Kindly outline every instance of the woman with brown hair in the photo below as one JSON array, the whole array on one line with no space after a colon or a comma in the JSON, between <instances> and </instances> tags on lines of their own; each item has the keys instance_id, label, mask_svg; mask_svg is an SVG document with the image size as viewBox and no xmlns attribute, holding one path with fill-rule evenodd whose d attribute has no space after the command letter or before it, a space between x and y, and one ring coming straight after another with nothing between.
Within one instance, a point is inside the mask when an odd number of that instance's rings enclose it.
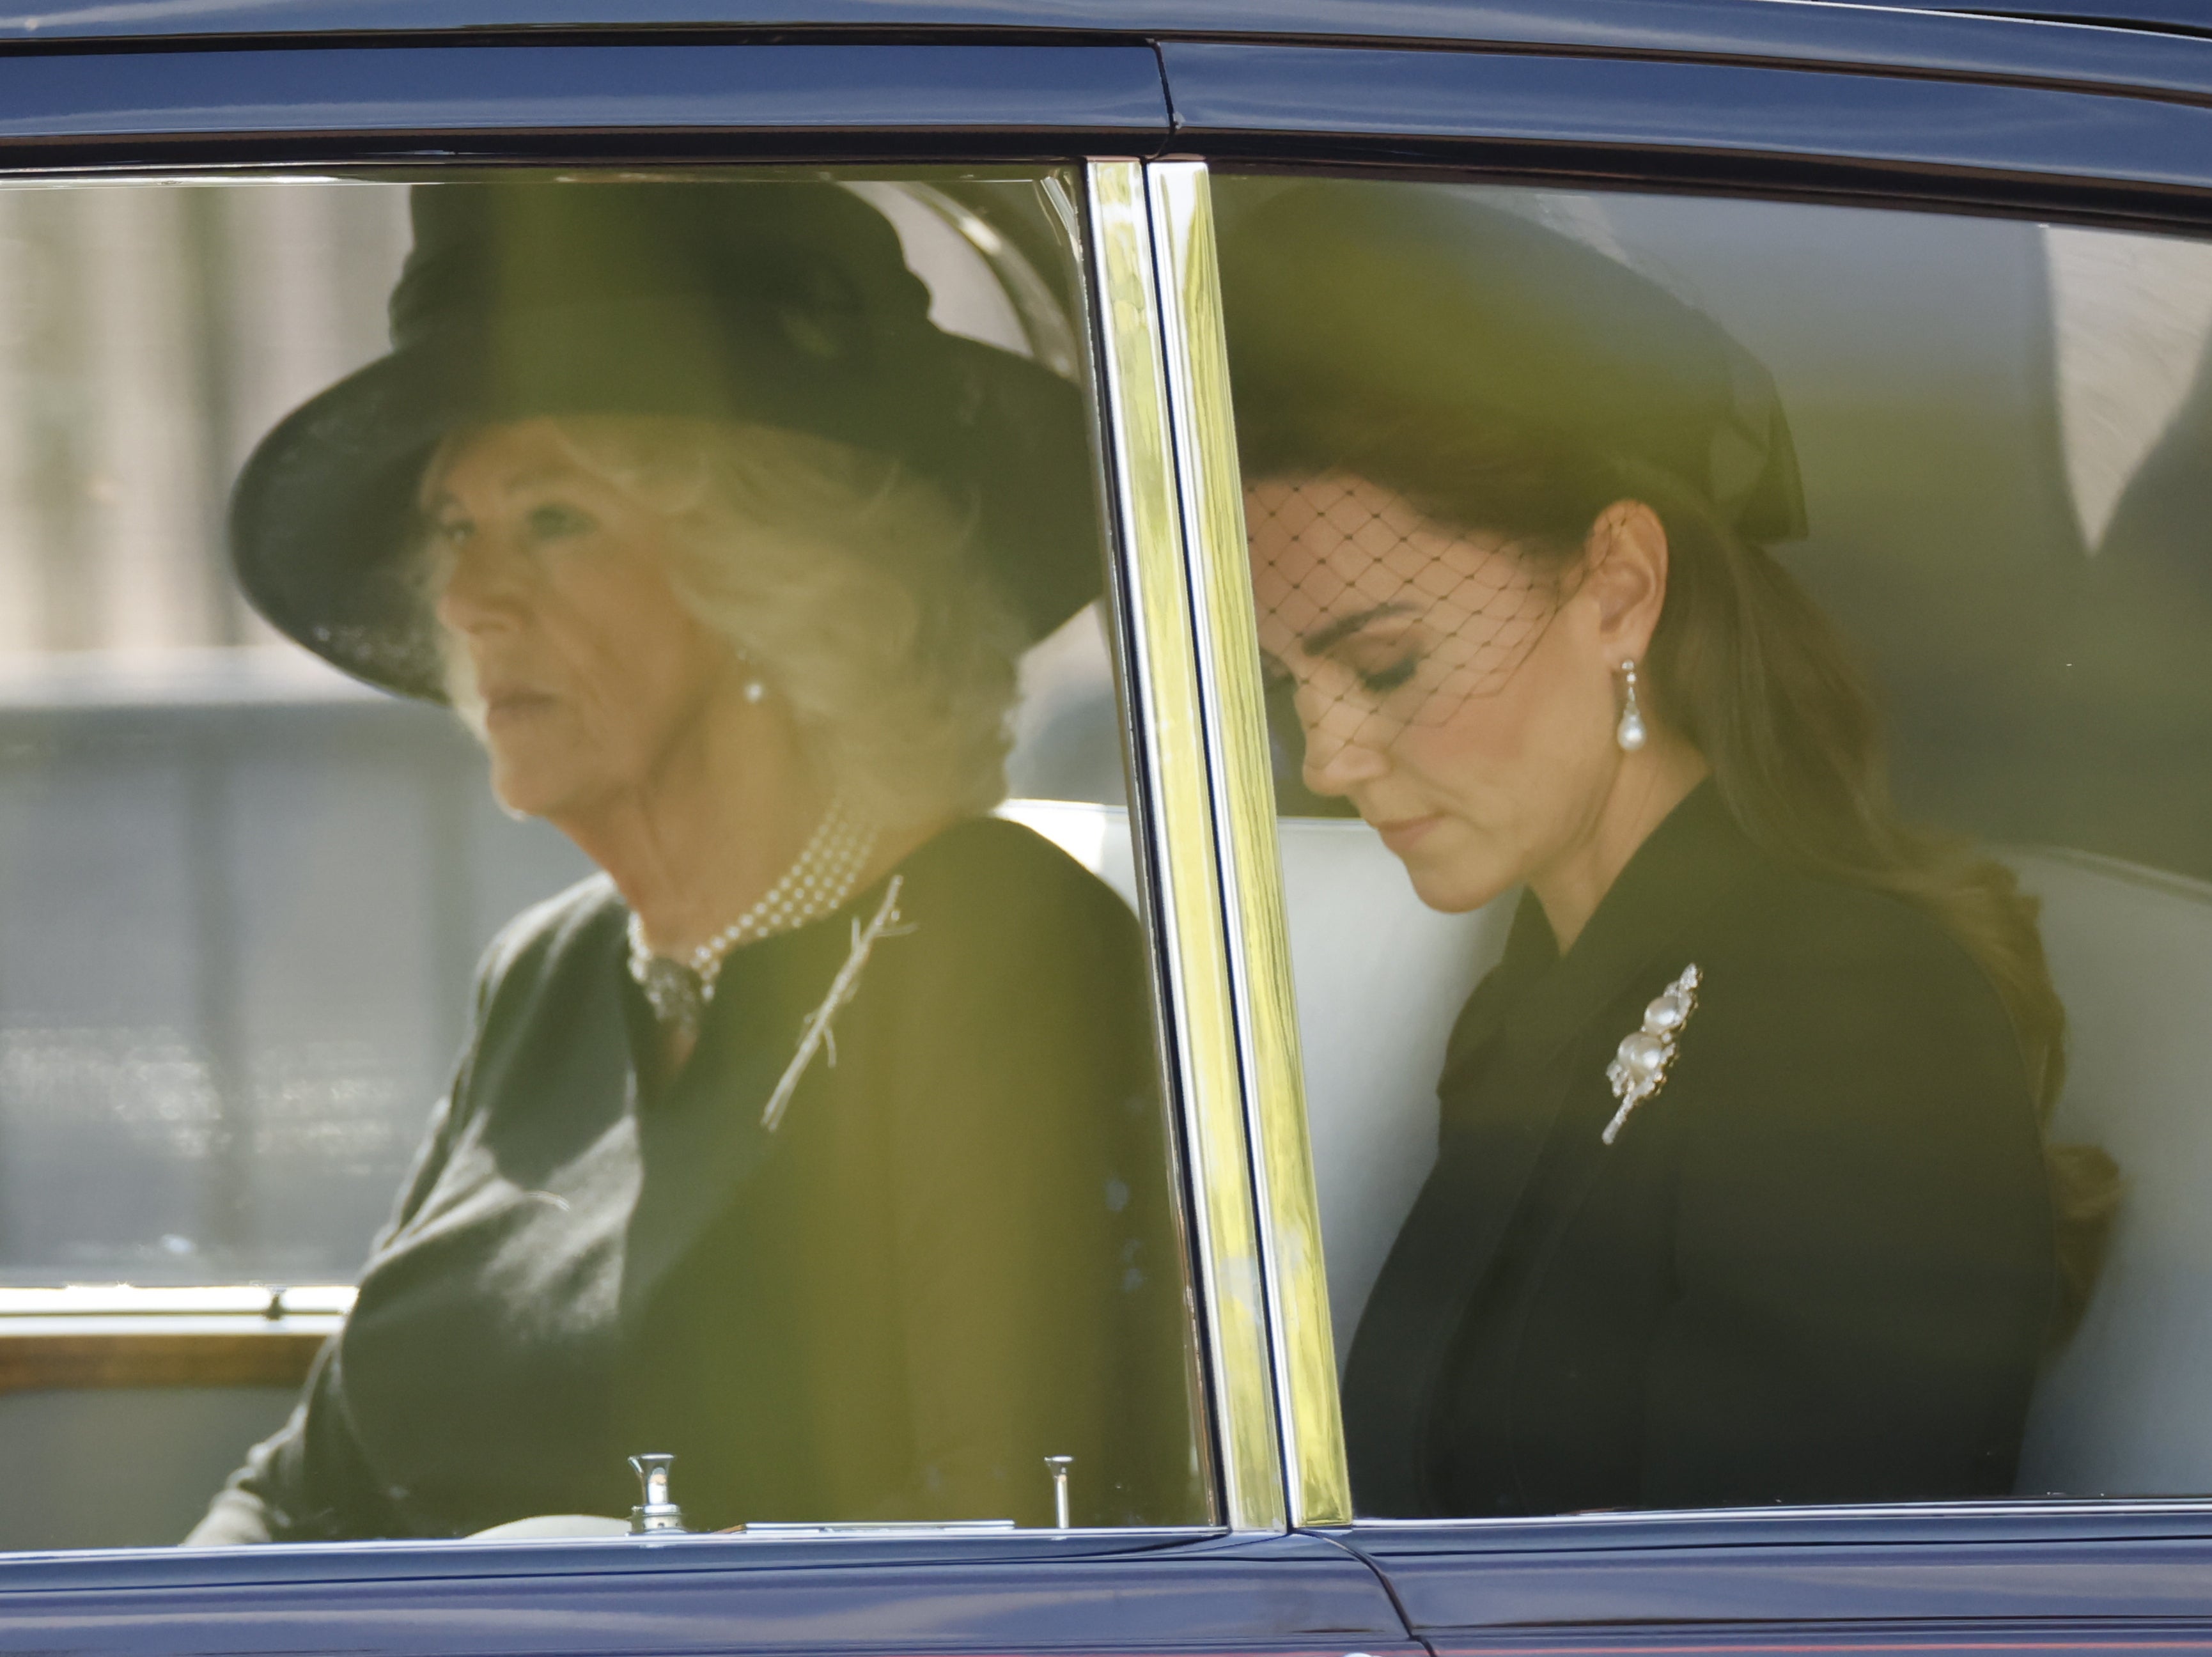
<instances>
[{"instance_id":1,"label":"woman with brown hair","mask_svg":"<svg viewBox=\"0 0 2212 1657\"><path fill-rule=\"evenodd\" d=\"M1900 821L1889 802L1877 717L1838 638L1765 547L1803 531L1790 434L1765 369L1712 322L1613 260L1517 215L1429 186L1323 184L1229 196L1224 285L1263 652L1304 726L1306 786L1350 801L1401 859L1425 904L1460 913L1522 889L1508 945L1457 1021L1442 1077L1440 1154L1365 1308L1344 1381L1355 1497L1362 1512L1404 1516L1990 1496L2008 1492L2039 1358L2063 1320L2060 1261L2097 1229L2059 1221L2042 1138L2063 1071L2063 1024L2028 901L1997 863Z\"/></svg>"}]
</instances>

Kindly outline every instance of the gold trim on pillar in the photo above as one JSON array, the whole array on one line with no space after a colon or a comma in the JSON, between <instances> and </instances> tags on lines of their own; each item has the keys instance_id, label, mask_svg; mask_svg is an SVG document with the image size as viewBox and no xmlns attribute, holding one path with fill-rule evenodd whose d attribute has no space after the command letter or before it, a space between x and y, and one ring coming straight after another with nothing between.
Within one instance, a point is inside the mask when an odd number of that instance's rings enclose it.
<instances>
[{"instance_id":1,"label":"gold trim on pillar","mask_svg":"<svg viewBox=\"0 0 2212 1657\"><path fill-rule=\"evenodd\" d=\"M1193 1199L1226 1521L1236 1530L1282 1529L1286 1512L1237 1034L1233 1010L1197 651L1168 411L1160 316L1142 164L1133 161L1092 161L1086 172L1093 273L1102 317L1100 354L1113 501L1129 594L1128 635L1134 662L1145 829L1157 881L1153 907L1175 1025L1171 1042L1190 1150Z\"/></svg>"},{"instance_id":2,"label":"gold trim on pillar","mask_svg":"<svg viewBox=\"0 0 2212 1657\"><path fill-rule=\"evenodd\" d=\"M1155 162L1147 169L1166 351L1170 419L1190 566L1201 712L1212 737L1212 780L1232 981L1237 987L1249 1136L1259 1150L1255 1162L1279 1408L1289 1425L1286 1468L1293 1525L1348 1524L1351 1507L1283 898L1265 710L1228 373L1208 174L1202 161Z\"/></svg>"}]
</instances>

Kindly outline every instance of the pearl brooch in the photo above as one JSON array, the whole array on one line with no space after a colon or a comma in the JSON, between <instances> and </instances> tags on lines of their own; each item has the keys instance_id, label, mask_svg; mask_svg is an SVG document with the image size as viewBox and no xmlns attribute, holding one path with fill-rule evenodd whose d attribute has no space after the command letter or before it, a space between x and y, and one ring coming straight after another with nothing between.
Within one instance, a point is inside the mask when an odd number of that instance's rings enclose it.
<instances>
[{"instance_id":1,"label":"pearl brooch","mask_svg":"<svg viewBox=\"0 0 2212 1657\"><path fill-rule=\"evenodd\" d=\"M1661 1090L1676 1054L1677 1039L1697 1006L1697 993L1702 975L1694 962L1645 1008L1641 1027L1621 1041L1605 1074L1620 1107L1601 1135L1603 1144L1611 1146L1633 1108Z\"/></svg>"}]
</instances>

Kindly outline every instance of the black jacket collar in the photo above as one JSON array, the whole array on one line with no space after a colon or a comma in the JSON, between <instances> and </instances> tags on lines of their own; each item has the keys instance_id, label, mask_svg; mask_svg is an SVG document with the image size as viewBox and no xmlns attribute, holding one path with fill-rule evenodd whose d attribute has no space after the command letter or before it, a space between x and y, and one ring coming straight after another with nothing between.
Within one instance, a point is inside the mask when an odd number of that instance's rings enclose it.
<instances>
[{"instance_id":1,"label":"black jacket collar","mask_svg":"<svg viewBox=\"0 0 2212 1657\"><path fill-rule=\"evenodd\" d=\"M1520 1059L1534 1064L1582 1032L1668 950L1693 922L1736 895L1759 859L1709 778L1686 797L1634 853L1564 957L1534 892L1523 891L1501 961L1474 994L1453 1032L1445 1069L1446 1081L1476 1053L1503 1035Z\"/></svg>"}]
</instances>

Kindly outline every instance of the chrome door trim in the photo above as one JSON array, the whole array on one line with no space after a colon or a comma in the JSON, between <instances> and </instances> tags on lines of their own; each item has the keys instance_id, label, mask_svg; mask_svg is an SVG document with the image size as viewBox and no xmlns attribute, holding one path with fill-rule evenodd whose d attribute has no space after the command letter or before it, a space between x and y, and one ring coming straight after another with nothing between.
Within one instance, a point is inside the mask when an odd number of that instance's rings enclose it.
<instances>
[{"instance_id":1,"label":"chrome door trim","mask_svg":"<svg viewBox=\"0 0 2212 1657\"><path fill-rule=\"evenodd\" d=\"M1186 1132L1223 1516L1233 1531L1280 1530L1288 1521L1245 1093L1209 759L1206 698L1183 547L1183 520L1169 410L1165 345L1143 163L1133 160L1091 160L1085 172L1110 500L1129 601L1126 622L1139 721L1139 816L1156 883L1152 907L1172 1026L1168 1044Z\"/></svg>"},{"instance_id":2,"label":"chrome door trim","mask_svg":"<svg viewBox=\"0 0 2212 1657\"><path fill-rule=\"evenodd\" d=\"M1284 901L1264 700L1230 388L1208 170L1201 161L1153 162L1146 168L1166 352L1169 406L1188 558L1201 715L1212 739L1208 757L1249 1138L1252 1144L1278 1410L1285 1424L1285 1477L1292 1526L1347 1525L1352 1514Z\"/></svg>"}]
</instances>

